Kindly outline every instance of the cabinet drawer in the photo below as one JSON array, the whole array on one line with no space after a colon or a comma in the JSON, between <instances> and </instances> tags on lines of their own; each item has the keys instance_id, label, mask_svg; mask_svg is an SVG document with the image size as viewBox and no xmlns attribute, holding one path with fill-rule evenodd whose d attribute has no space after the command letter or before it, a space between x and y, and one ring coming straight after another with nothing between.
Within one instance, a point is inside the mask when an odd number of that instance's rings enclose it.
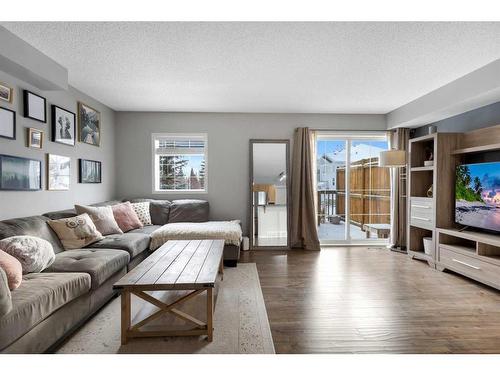
<instances>
[{"instance_id":1,"label":"cabinet drawer","mask_svg":"<svg viewBox=\"0 0 500 375\"><path fill-rule=\"evenodd\" d=\"M410 211L410 225L430 230L434 230L434 221L433 214L432 212L428 213L424 212L416 212Z\"/></svg>"},{"instance_id":2,"label":"cabinet drawer","mask_svg":"<svg viewBox=\"0 0 500 375\"><path fill-rule=\"evenodd\" d=\"M410 209L415 210L425 211L429 211L433 212L434 210L434 202L432 198L415 197L411 197L410 204Z\"/></svg>"},{"instance_id":3,"label":"cabinet drawer","mask_svg":"<svg viewBox=\"0 0 500 375\"><path fill-rule=\"evenodd\" d=\"M440 246L439 249L438 260L441 265L454 271L489 285L496 287L500 287L500 267L473 257L466 256L444 248Z\"/></svg>"},{"instance_id":4,"label":"cabinet drawer","mask_svg":"<svg viewBox=\"0 0 500 375\"><path fill-rule=\"evenodd\" d=\"M411 197L410 204L410 223L411 225L426 229L434 229L434 213L433 198Z\"/></svg>"}]
</instances>

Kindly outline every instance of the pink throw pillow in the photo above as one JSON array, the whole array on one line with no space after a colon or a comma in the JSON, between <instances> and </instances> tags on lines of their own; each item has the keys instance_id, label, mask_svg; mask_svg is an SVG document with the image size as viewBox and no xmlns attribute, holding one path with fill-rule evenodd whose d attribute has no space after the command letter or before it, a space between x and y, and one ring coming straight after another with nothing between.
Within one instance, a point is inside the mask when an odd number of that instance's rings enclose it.
<instances>
[{"instance_id":1,"label":"pink throw pillow","mask_svg":"<svg viewBox=\"0 0 500 375\"><path fill-rule=\"evenodd\" d=\"M123 232L127 232L134 229L142 228L143 226L139 218L130 202L126 202L111 206L113 213L115 219L118 225Z\"/></svg>"},{"instance_id":2,"label":"pink throw pillow","mask_svg":"<svg viewBox=\"0 0 500 375\"><path fill-rule=\"evenodd\" d=\"M4 271L7 277L9 288L11 290L18 288L21 283L22 279L22 266L19 260L7 253L1 250L0 251L0 266Z\"/></svg>"}]
</instances>

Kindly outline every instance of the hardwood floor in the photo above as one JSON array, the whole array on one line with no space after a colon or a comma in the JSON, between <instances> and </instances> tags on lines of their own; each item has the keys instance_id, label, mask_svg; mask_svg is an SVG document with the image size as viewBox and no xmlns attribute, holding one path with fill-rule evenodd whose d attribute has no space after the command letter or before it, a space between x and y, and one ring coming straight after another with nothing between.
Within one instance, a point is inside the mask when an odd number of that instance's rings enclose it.
<instances>
[{"instance_id":1,"label":"hardwood floor","mask_svg":"<svg viewBox=\"0 0 500 375\"><path fill-rule=\"evenodd\" d=\"M500 292L455 274L433 270L424 263L410 259L406 255L382 249L354 247L350 248L328 248L319 252L297 251L252 251L243 253L241 262L256 262L277 353L500 353Z\"/></svg>"}]
</instances>

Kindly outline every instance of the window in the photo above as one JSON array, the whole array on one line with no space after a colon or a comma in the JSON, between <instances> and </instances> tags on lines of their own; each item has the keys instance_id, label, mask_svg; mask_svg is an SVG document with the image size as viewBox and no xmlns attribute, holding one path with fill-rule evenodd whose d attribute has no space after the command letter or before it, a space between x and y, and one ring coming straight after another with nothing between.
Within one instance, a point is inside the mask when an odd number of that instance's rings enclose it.
<instances>
[{"instance_id":1,"label":"window","mask_svg":"<svg viewBox=\"0 0 500 375\"><path fill-rule=\"evenodd\" d=\"M153 161L154 169L153 173L154 179L153 183L155 192L207 192L207 134L153 134Z\"/></svg>"}]
</instances>

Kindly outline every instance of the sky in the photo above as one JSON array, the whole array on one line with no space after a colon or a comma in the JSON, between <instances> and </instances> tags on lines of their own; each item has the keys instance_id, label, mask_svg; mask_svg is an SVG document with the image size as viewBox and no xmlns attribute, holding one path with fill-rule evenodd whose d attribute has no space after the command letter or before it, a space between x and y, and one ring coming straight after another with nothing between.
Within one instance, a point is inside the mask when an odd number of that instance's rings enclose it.
<instances>
[{"instance_id":1,"label":"sky","mask_svg":"<svg viewBox=\"0 0 500 375\"><path fill-rule=\"evenodd\" d=\"M482 185L484 189L500 189L500 163L482 163L478 164L468 164L471 174L471 180L473 180L476 176L480 178Z\"/></svg>"},{"instance_id":2,"label":"sky","mask_svg":"<svg viewBox=\"0 0 500 375\"><path fill-rule=\"evenodd\" d=\"M317 155L320 156L326 153L332 153L336 151L342 151L346 146L346 141L319 140L317 143ZM364 140L362 141L352 141L352 147L361 144L367 144L376 147L384 149L388 149L388 145L387 141L374 141ZM373 155L374 157L379 155Z\"/></svg>"},{"instance_id":3,"label":"sky","mask_svg":"<svg viewBox=\"0 0 500 375\"><path fill-rule=\"evenodd\" d=\"M199 174L198 173L201 167L201 162L203 161L204 157L205 156L199 155L183 155L183 158L187 159L190 161L184 169L184 174L189 177L192 167L194 170L195 174Z\"/></svg>"}]
</instances>

